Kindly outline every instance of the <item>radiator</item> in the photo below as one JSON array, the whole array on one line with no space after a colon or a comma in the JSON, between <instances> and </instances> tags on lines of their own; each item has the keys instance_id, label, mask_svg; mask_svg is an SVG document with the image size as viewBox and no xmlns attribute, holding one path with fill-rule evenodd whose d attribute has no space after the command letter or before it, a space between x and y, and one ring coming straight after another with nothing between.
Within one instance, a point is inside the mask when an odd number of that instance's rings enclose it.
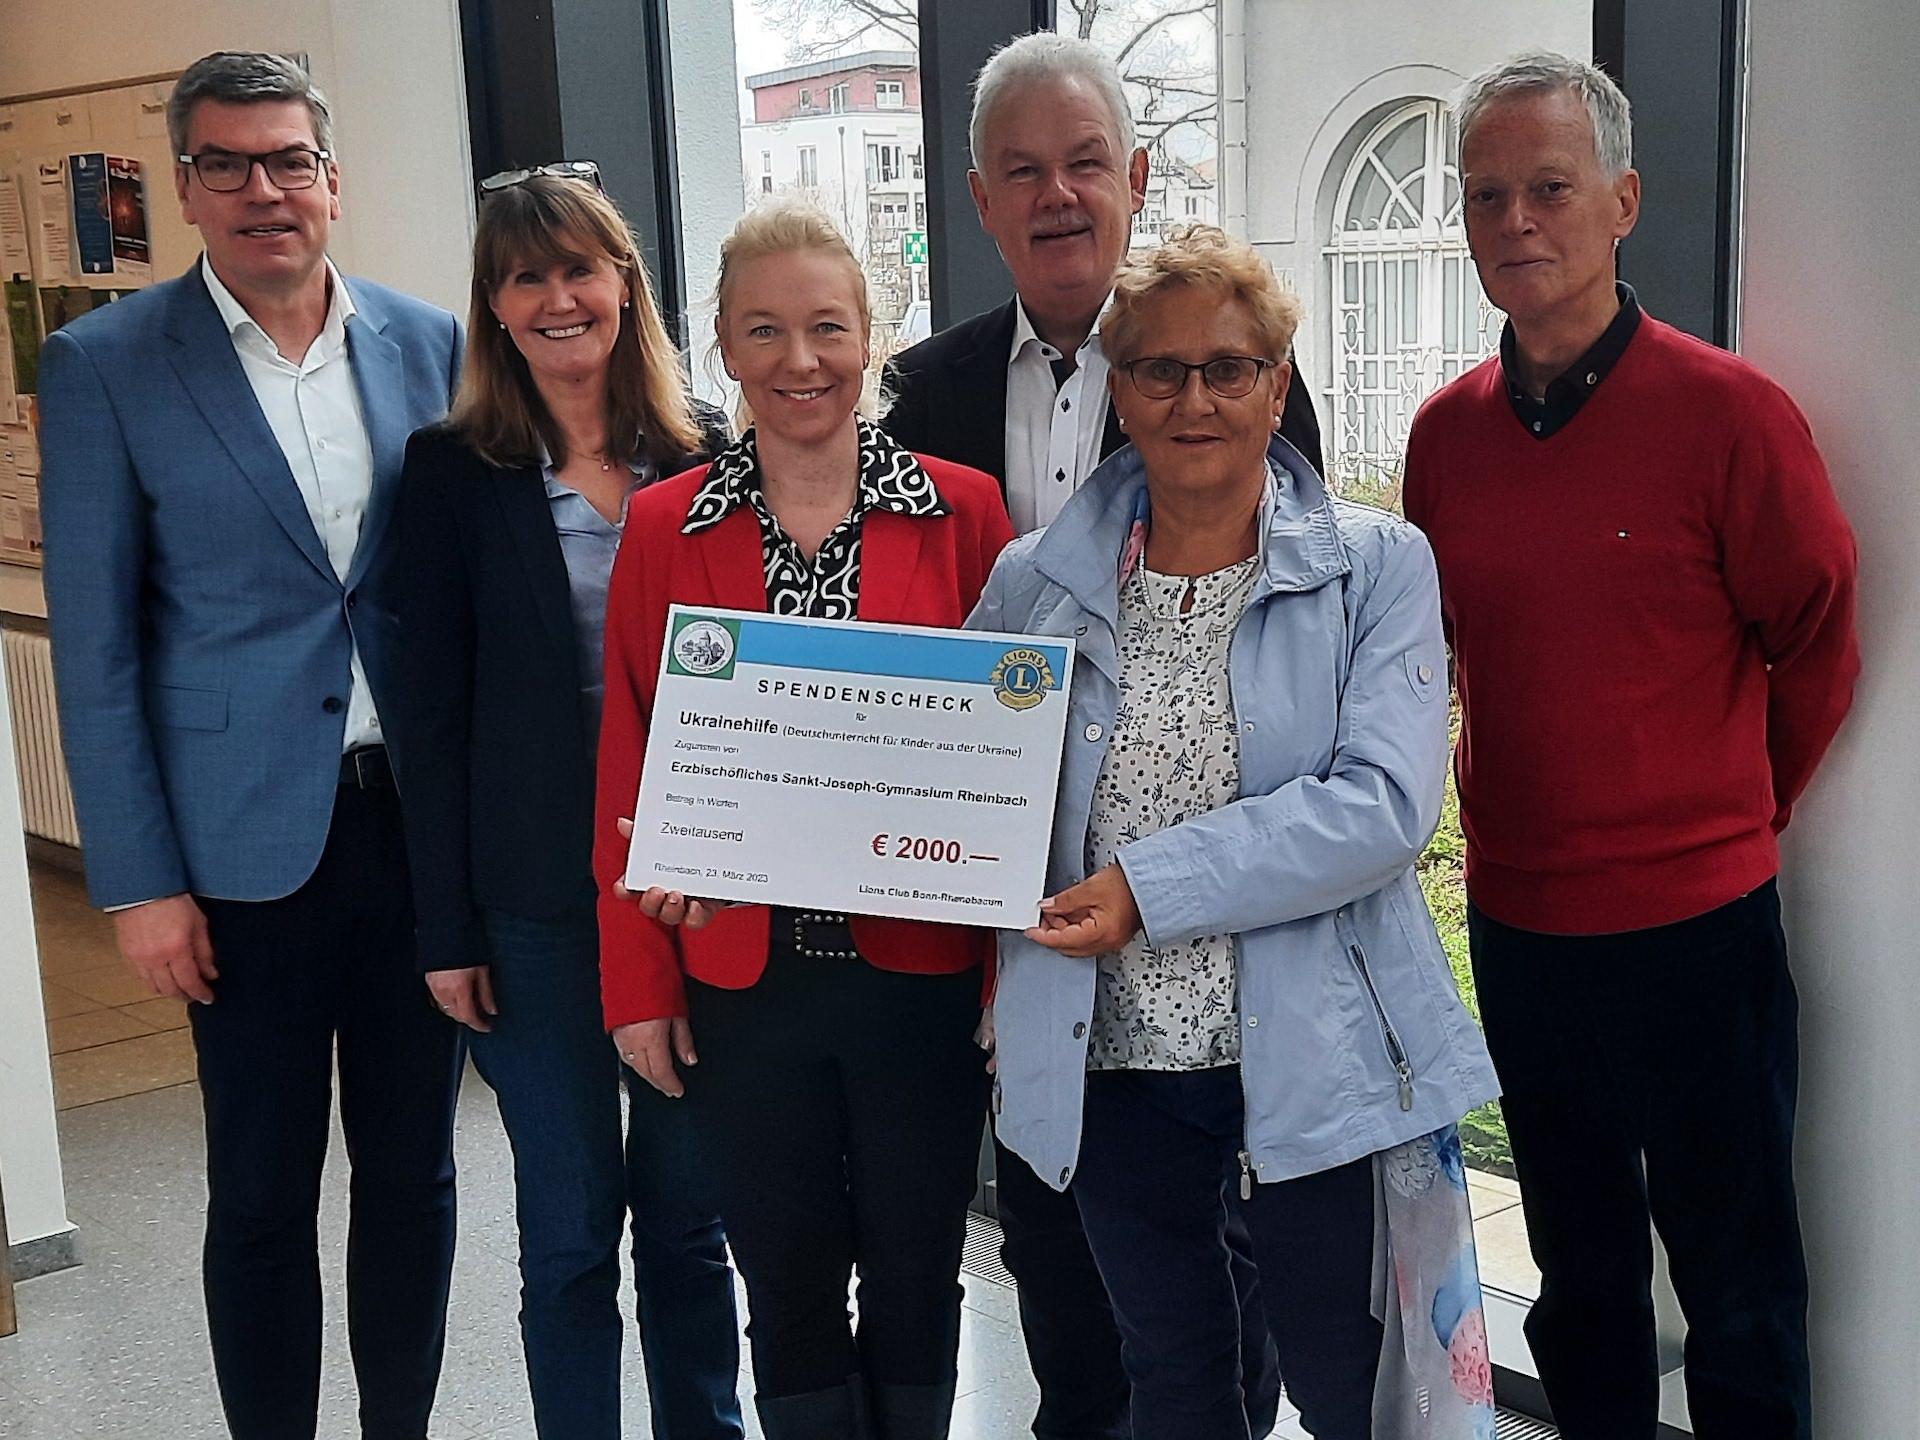
<instances>
[{"instance_id":1,"label":"radiator","mask_svg":"<svg viewBox=\"0 0 1920 1440\"><path fill-rule=\"evenodd\" d=\"M8 630L0 631L11 711L25 831L30 834L64 845L78 848L80 840L58 726L50 641L43 635Z\"/></svg>"}]
</instances>

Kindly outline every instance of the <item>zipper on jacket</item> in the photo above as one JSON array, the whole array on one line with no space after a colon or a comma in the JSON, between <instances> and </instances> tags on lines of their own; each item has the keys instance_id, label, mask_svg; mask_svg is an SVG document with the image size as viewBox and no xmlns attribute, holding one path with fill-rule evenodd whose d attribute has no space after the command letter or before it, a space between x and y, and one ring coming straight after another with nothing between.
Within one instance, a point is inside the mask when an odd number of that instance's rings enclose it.
<instances>
[{"instance_id":1,"label":"zipper on jacket","mask_svg":"<svg viewBox=\"0 0 1920 1440\"><path fill-rule=\"evenodd\" d=\"M1402 1111L1411 1111L1413 1104L1414 1073L1403 1047L1386 1013L1375 986L1364 952L1358 944L1349 944L1349 953L1374 1009L1388 1055L1398 1078L1399 1104Z\"/></svg>"},{"instance_id":2,"label":"zipper on jacket","mask_svg":"<svg viewBox=\"0 0 1920 1440\"><path fill-rule=\"evenodd\" d=\"M1242 1201L1250 1201L1252 1197L1253 1180L1250 1151L1243 1148L1238 1153L1240 1172L1239 1192Z\"/></svg>"}]
</instances>

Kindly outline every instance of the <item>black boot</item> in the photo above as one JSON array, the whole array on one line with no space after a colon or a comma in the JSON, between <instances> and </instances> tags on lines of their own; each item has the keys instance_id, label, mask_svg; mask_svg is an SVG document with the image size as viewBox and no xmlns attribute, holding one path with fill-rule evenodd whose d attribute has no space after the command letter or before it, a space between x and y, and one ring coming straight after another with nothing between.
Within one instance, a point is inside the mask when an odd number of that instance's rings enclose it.
<instances>
[{"instance_id":1,"label":"black boot","mask_svg":"<svg viewBox=\"0 0 1920 1440\"><path fill-rule=\"evenodd\" d=\"M956 1389L955 1381L950 1379L940 1384L908 1385L874 1383L869 1387L879 1440L948 1440Z\"/></svg>"},{"instance_id":2,"label":"black boot","mask_svg":"<svg viewBox=\"0 0 1920 1440\"><path fill-rule=\"evenodd\" d=\"M798 1395L774 1397L755 1395L755 1405L766 1440L876 1440L868 1405L864 1379L857 1375L830 1389Z\"/></svg>"}]
</instances>

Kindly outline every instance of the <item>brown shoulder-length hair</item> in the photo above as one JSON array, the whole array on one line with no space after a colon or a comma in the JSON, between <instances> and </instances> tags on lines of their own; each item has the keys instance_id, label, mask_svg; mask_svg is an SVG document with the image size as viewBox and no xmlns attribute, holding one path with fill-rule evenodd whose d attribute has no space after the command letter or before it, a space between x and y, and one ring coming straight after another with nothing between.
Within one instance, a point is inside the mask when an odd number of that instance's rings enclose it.
<instances>
[{"instance_id":1,"label":"brown shoulder-length hair","mask_svg":"<svg viewBox=\"0 0 1920 1440\"><path fill-rule=\"evenodd\" d=\"M556 467L567 462L565 439L540 396L522 354L492 313L489 294L518 269L605 259L612 262L624 280L628 298L611 355L606 403L608 458L628 462L644 457L658 466L700 449L704 440L693 411L679 353L660 318L651 282L629 227L613 201L582 181L537 175L484 199L475 234L466 357L460 386L451 409L449 422L488 463L508 468L538 463L542 444Z\"/></svg>"}]
</instances>

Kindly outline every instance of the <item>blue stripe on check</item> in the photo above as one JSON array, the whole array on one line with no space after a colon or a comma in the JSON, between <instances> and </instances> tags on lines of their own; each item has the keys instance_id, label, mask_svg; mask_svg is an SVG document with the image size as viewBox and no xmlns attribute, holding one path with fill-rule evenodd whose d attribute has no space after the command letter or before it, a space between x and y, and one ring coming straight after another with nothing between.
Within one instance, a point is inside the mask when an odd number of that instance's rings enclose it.
<instances>
[{"instance_id":1,"label":"blue stripe on check","mask_svg":"<svg viewBox=\"0 0 1920 1440\"><path fill-rule=\"evenodd\" d=\"M994 668L1011 649L1033 649L1045 657L1052 675L1052 688L1059 688L1067 672L1066 651L1063 646L1018 644L1001 639L908 634L888 631L760 622L743 618L739 626L738 663L778 666L932 681L989 684Z\"/></svg>"}]
</instances>

